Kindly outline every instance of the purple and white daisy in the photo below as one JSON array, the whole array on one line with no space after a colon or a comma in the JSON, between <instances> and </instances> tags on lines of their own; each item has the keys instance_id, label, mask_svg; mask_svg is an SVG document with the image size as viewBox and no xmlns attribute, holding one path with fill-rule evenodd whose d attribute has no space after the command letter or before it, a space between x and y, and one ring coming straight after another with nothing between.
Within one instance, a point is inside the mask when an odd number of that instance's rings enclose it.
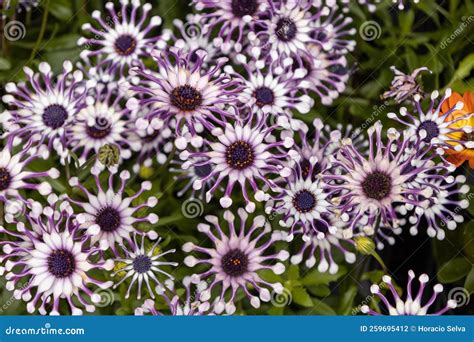
<instances>
[{"instance_id":1,"label":"purple and white daisy","mask_svg":"<svg viewBox=\"0 0 474 342\"><path fill-rule=\"evenodd\" d=\"M19 192L21 190L36 190L43 196L48 195L52 190L51 185L45 181L39 183L30 181L35 179L39 180L43 177L50 177L54 179L59 178L59 171L53 167L48 170L36 172L28 170L28 165L36 159L48 159L49 153L45 146L39 147L34 153L31 149L32 140L23 146L21 151L16 152L13 144L14 138L7 140L6 145L0 152L0 202L5 202L8 207L9 202L15 199L23 199ZM10 209L19 209L13 207Z\"/></svg>"},{"instance_id":2,"label":"purple and white daisy","mask_svg":"<svg viewBox=\"0 0 474 342\"><path fill-rule=\"evenodd\" d=\"M349 29L345 27L351 23L352 19L341 14L337 14L337 7L335 3L331 8L322 5L321 1L280 1L271 3L270 18L264 18L258 21L258 30L249 33L249 39L253 44L251 51L253 56L258 60L273 61L283 60L290 58L299 61L303 55L309 55L308 46L317 44L327 51L337 50L342 53L352 50L355 45L354 41L345 38L355 33L355 29Z\"/></svg>"},{"instance_id":3,"label":"purple and white daisy","mask_svg":"<svg viewBox=\"0 0 474 342\"><path fill-rule=\"evenodd\" d=\"M29 82L19 84L9 83L4 87L7 93L2 99L11 109L5 113L2 123L7 130L6 138L12 135L30 139L40 144L47 143L50 150L54 148L60 157L64 159L67 154L66 143L66 135L77 114L85 105L86 88L92 86L93 82L89 81L85 85L83 81L83 73L77 70L73 71L72 62L65 61L63 65L63 72L56 77L52 74L50 65L45 62L40 63L39 68L40 74L35 73L28 67L23 68Z\"/></svg>"},{"instance_id":4,"label":"purple and white daisy","mask_svg":"<svg viewBox=\"0 0 474 342\"><path fill-rule=\"evenodd\" d=\"M179 19L174 19L173 23L177 30L177 35L171 32L170 46L171 45L187 54L189 53L194 54L199 50L203 50L207 52L207 54L203 63L204 66L212 65L218 58L223 56L222 50L214 45L210 31L203 32L205 27L206 27L205 20L201 15L191 14L187 14L185 23ZM197 59L197 55L190 60L192 61Z\"/></svg>"},{"instance_id":5,"label":"purple and white daisy","mask_svg":"<svg viewBox=\"0 0 474 342\"><path fill-rule=\"evenodd\" d=\"M322 120L318 118L313 121L312 130L315 130L310 137L309 133L309 129L306 124L300 125L297 131L299 136L299 143L295 143L293 148L296 152L297 158L293 158L292 162L298 162L301 169L301 174L303 178L308 178L309 174L313 180L324 170L328 169L330 164L329 160L329 156L337 152L338 145L341 139L342 134L340 128L333 130L323 124Z\"/></svg>"},{"instance_id":6,"label":"purple and white daisy","mask_svg":"<svg viewBox=\"0 0 474 342\"><path fill-rule=\"evenodd\" d=\"M14 298L28 302L27 311L32 314L37 309L41 315L47 314L56 315L60 314L60 306L63 301L74 315L81 315L82 311L77 304L85 308L87 312L93 312L96 308L89 302L96 303L100 302L101 298L89 288L91 284L103 289L109 288L113 283L109 281L105 282L92 278L88 272L92 270L107 271L113 269L113 260L105 261L96 257L99 250L91 245L91 236L81 232L77 218L69 204L65 201L59 204L57 196L51 194L47 201L55 204L50 207L42 207L40 203L35 203L31 212L27 211L24 216L26 222L21 222L15 217L12 223L16 226L14 231L1 227L1 232L11 237L12 241L2 241L4 255L0 258L6 265L0 269L2 274L6 271L6 289L14 292Z\"/></svg>"},{"instance_id":7,"label":"purple and white daisy","mask_svg":"<svg viewBox=\"0 0 474 342\"><path fill-rule=\"evenodd\" d=\"M244 69L246 75L241 76L242 72L237 73L229 64L225 69L228 74L237 78L242 78L243 85L243 89L238 98L242 105L247 107L251 107L253 112L261 112L277 116L282 115L291 115L291 110L296 110L297 112L305 114L309 112L315 102L307 95L298 90L300 85L297 80L302 78L307 71L302 68L293 71L290 66L283 68L279 66L270 66L264 71L258 69L254 69L249 66L247 59L244 55L238 55L237 58L239 62Z\"/></svg>"},{"instance_id":8,"label":"purple and white daisy","mask_svg":"<svg viewBox=\"0 0 474 342\"><path fill-rule=\"evenodd\" d=\"M137 233L133 233L133 245L127 246L119 244L124 254L115 259L116 267L112 276L118 276L122 278L114 284L114 289L127 280L131 278L125 297L129 298L132 288L136 283L138 290L137 299L141 299L143 282L145 283L149 294L151 298L155 298L155 296L150 283L154 283L161 286L162 282L157 278L157 274L161 274L172 280L175 278L170 274L163 270L163 266L177 266L179 263L166 261L162 260L165 255L176 252L174 249L163 252L159 249L160 238L149 248L145 248L145 235L141 235L141 242L137 242Z\"/></svg>"},{"instance_id":9,"label":"purple and white daisy","mask_svg":"<svg viewBox=\"0 0 474 342\"><path fill-rule=\"evenodd\" d=\"M70 185L81 190L87 198L87 203L69 198L71 202L81 207L82 211L77 218L82 228L87 230L88 234L92 235L91 242L94 244L98 242L101 249L106 250L110 247L117 256L116 244L122 244L124 240L130 245L134 245L130 235L136 232L135 225L141 222L147 222L154 225L158 220L158 216L152 213L144 217L134 217L134 214L142 208L154 208L157 203L156 197L150 196L145 203L137 205L132 205L132 202L142 195L143 192L151 190L151 183L147 181L141 183L140 190L130 197L124 192L127 181L132 177L128 171L122 171L120 174L120 184L117 190L114 189L114 173L111 172L108 178L107 188L103 187L99 178L100 172L99 168L94 167L90 170L94 177L97 194L90 193L79 181L77 177L72 177L69 181ZM150 231L147 235L152 239L157 237L156 232Z\"/></svg>"},{"instance_id":10,"label":"purple and white daisy","mask_svg":"<svg viewBox=\"0 0 474 342\"><path fill-rule=\"evenodd\" d=\"M435 147L438 154L442 155L446 149L454 149L459 152L465 148L474 148L474 142L470 141L456 139L457 133L470 134L474 129L470 126L464 126L460 128L453 127L453 123L461 120L465 120L474 114L470 113L465 115L460 116L451 121L447 120L447 117L454 112L462 109L464 105L462 102L458 102L454 107L441 114L441 107L445 100L451 96L451 89L448 88L436 107L435 102L439 95L439 91L434 91L431 96L431 102L427 111L423 111L420 102L422 98L418 95L413 96L417 113L419 114L415 116L409 113L406 107L400 107L400 116L394 113L388 113L388 117L395 120L403 125L407 126L414 136L420 136L423 142Z\"/></svg>"},{"instance_id":11,"label":"purple and white daisy","mask_svg":"<svg viewBox=\"0 0 474 342\"><path fill-rule=\"evenodd\" d=\"M253 307L259 308L262 301L269 302L271 297L270 289L276 293L281 293L283 289L282 283L271 283L264 280L258 275L258 271L266 269L271 270L276 274L282 274L286 268L282 262L273 263L277 261L285 261L289 256L289 252L282 250L273 254L269 254L268 250L277 239L277 234L268 235L271 231L271 227L262 215L255 217L249 228L247 221L248 215L243 208L238 208L238 215L240 220L238 229L235 225L235 216L229 211L225 211L223 218L227 222L228 232L224 232L218 217L210 215L204 217L209 224L198 224L198 230L207 235L213 245L209 248L201 247L189 242L183 245L183 251L188 253L193 252L205 254L206 257L197 258L191 255L186 256L184 262L187 266L192 267L202 265L209 266L207 270L192 276L200 280L209 280L210 286L200 294L200 299L206 301L213 297L213 291L218 295L215 309L218 314L224 311L231 315L236 309L234 301L239 289L245 293ZM212 225L217 234L213 233Z\"/></svg>"},{"instance_id":12,"label":"purple and white daisy","mask_svg":"<svg viewBox=\"0 0 474 342\"><path fill-rule=\"evenodd\" d=\"M440 175L436 178L427 179L434 191L433 195L429 198L430 204L427 208L415 207L415 215L410 217L409 221L410 225L410 234L417 235L419 227L424 227L423 221L427 221L427 227L426 229L428 236L442 240L445 238L445 228L452 230L456 229L458 223L464 222L464 217L458 212L469 207L469 197L460 200L459 196L469 193L469 185L465 184L466 180L466 176L460 175L455 178L451 176L447 177Z\"/></svg>"},{"instance_id":13,"label":"purple and white daisy","mask_svg":"<svg viewBox=\"0 0 474 342\"><path fill-rule=\"evenodd\" d=\"M237 52L241 52L243 42L247 35L248 31L254 27L258 18L266 13L269 6L268 2L264 0L193 0L194 5L198 11L207 11L204 13L199 13L195 18L205 23L201 30L205 33L211 33L215 28L219 28L218 37L214 39L214 45L225 53L229 53L232 47Z\"/></svg>"},{"instance_id":14,"label":"purple and white daisy","mask_svg":"<svg viewBox=\"0 0 474 342\"><path fill-rule=\"evenodd\" d=\"M414 273L411 269L408 273L409 277L406 294L406 299L404 300L399 296L392 282L391 276L386 275L382 277L383 281L380 286L375 284L370 287L371 292L379 298L383 304L384 313L392 316L403 315L441 315L449 310L457 307L457 304L455 300L448 300L447 305L440 310L432 313L427 313L435 301L439 293L443 293L443 287L440 283L433 286L433 294L426 303L422 303L422 298L426 285L429 281L428 275L422 274L418 279L420 284L416 296L412 289L412 283L415 277ZM377 312L365 305L363 305L360 310L364 313L372 315L381 315L381 313ZM394 301L390 302L385 295L381 293L381 288L388 288L393 296Z\"/></svg>"},{"instance_id":15,"label":"purple and white daisy","mask_svg":"<svg viewBox=\"0 0 474 342\"><path fill-rule=\"evenodd\" d=\"M304 261L306 267L311 268L317 264L317 268L319 272L328 272L332 274L338 273L339 265L334 256L338 253L343 254L344 260L348 263L354 263L356 259L356 255L351 250L355 243L352 239L346 239L344 236L344 229L346 224L334 216L326 216L321 220L315 221L316 230L306 230L302 228L295 229L294 235L301 236L301 244L298 252L292 255L290 259L291 263L297 265ZM281 231L281 239L288 240L288 233ZM327 221L332 228L332 232L329 231Z\"/></svg>"},{"instance_id":16,"label":"purple and white daisy","mask_svg":"<svg viewBox=\"0 0 474 342\"><path fill-rule=\"evenodd\" d=\"M331 225L327 218L334 214L335 207L328 196L329 194L324 185L321 179L317 179L312 176L314 172L312 163L303 171L299 163L292 170L291 174L274 182L278 186L273 189L274 195L265 194L268 198L265 210L268 215L282 215L279 224L283 227L288 228L288 241L292 240L296 230L301 231L305 234L309 234L310 229L318 238L323 239L327 232L336 233L337 228Z\"/></svg>"},{"instance_id":17,"label":"purple and white daisy","mask_svg":"<svg viewBox=\"0 0 474 342\"><path fill-rule=\"evenodd\" d=\"M113 1L105 4L109 14L103 19L100 11L96 10L91 15L97 21L97 29L89 23L83 24L82 29L89 32L94 37L90 38L82 37L78 40L78 45L87 48L80 54L89 58L98 56L100 59L100 63L108 65L113 72L118 70L121 75L125 75L125 68L134 65L135 63L142 64L142 59L148 56L151 50L155 48L164 49L166 46L166 41L170 37L164 36L154 35L153 31L161 25L162 21L159 16L154 16L149 19L149 13L152 9L152 5L148 3L141 5L139 0L121 0L121 11L115 12Z\"/></svg>"},{"instance_id":18,"label":"purple and white daisy","mask_svg":"<svg viewBox=\"0 0 474 342\"><path fill-rule=\"evenodd\" d=\"M147 314L158 316L169 314L176 316L187 316L214 315L213 310L209 302L200 300L201 293L207 289L207 283L203 281L193 281L191 277L184 277L183 281L184 291L184 298L177 293L175 285L172 281L165 281L164 286L157 286L156 291L163 299L167 307L165 310L155 308L155 301L150 299L146 300L142 306L135 309L135 315L141 316Z\"/></svg>"},{"instance_id":19,"label":"purple and white daisy","mask_svg":"<svg viewBox=\"0 0 474 342\"><path fill-rule=\"evenodd\" d=\"M279 140L273 136L274 130L280 126L275 125L271 126L266 125L264 116L252 115L245 123L239 119L232 124L227 122L224 129L219 127L212 131L213 140L203 139L204 150L198 151L190 148L180 153L180 159L187 161L181 166L185 169L192 167L211 167L211 172L205 177L194 181L193 188L198 191L211 177L216 179L211 188L206 193L206 202L210 201L225 180L227 181L224 194L220 199L221 206L228 209L232 204L232 195L235 184L239 183L241 191L246 203L246 210L252 213L255 209L255 204L249 197L247 187L251 188L257 201L262 201L265 197L257 182L261 182L271 188L275 186L269 175L288 175L291 171L283 165L289 154L282 148L289 149L293 144L293 138L286 136Z\"/></svg>"},{"instance_id":20,"label":"purple and white daisy","mask_svg":"<svg viewBox=\"0 0 474 342\"><path fill-rule=\"evenodd\" d=\"M391 83L390 90L385 92L382 97L385 99L392 98L398 103L403 103L407 98L412 98L416 95L423 96L423 92L421 88L421 85L417 82L417 78L420 73L424 71L430 71L427 67L423 67L415 69L409 76L400 71L394 66L391 66L390 69L394 72L395 76Z\"/></svg>"},{"instance_id":21,"label":"purple and white daisy","mask_svg":"<svg viewBox=\"0 0 474 342\"><path fill-rule=\"evenodd\" d=\"M302 56L300 61L301 65L297 65L298 68L302 68L307 71L301 80L299 86L317 94L323 105L331 105L336 98L345 90L349 74L347 67L347 61L344 55L324 51L318 44L312 44L307 47L310 56Z\"/></svg>"},{"instance_id":22,"label":"purple and white daisy","mask_svg":"<svg viewBox=\"0 0 474 342\"><path fill-rule=\"evenodd\" d=\"M129 110L122 105L123 97L119 95L115 95L112 89L86 97L85 101L86 105L77 115L74 123L71 128L71 133L67 140L71 150L78 155L80 164L86 162L93 154L97 154L102 146L109 144L120 146L120 154L122 158L127 159L131 156L131 151L126 148L129 143L125 136L127 120L129 115Z\"/></svg>"},{"instance_id":23,"label":"purple and white daisy","mask_svg":"<svg viewBox=\"0 0 474 342\"><path fill-rule=\"evenodd\" d=\"M174 48L170 48L170 52L162 53L156 49L151 53L159 68L159 72L154 72L144 67L133 68L132 71L144 79L143 83L138 85L131 85L131 89L139 95L141 99L131 98L126 105L133 110L143 106L150 106L154 109L145 118L158 117L168 125L169 120L176 120L176 128L179 136L184 122L193 137L202 125L210 130L214 127L213 123L222 122L223 118L230 115L223 107L234 102L240 90L239 83L221 71L228 58L219 58L214 65L207 68L202 67L207 54L203 49L185 54Z\"/></svg>"},{"instance_id":24,"label":"purple and white daisy","mask_svg":"<svg viewBox=\"0 0 474 342\"><path fill-rule=\"evenodd\" d=\"M398 202L426 208L428 204L426 198L431 196L433 189L427 185L419 187L412 187L406 186L407 182L420 174L431 170L426 163L416 163L417 154L407 156L405 151L413 141L406 130L401 138L393 128L388 131L388 140L386 144L382 141L382 126L380 122L376 122L376 124L368 129L369 139L369 153L368 158L355 148L350 140L344 140L336 158L332 158L332 165L341 169L341 174L328 174L322 175L327 182L332 182L329 186L338 194L339 208L342 212L341 219L345 222L349 222L349 228L352 232L361 219L366 225L365 229L368 234L372 234L377 228L377 224L386 225L397 225L397 219L394 204Z\"/></svg>"},{"instance_id":25,"label":"purple and white daisy","mask_svg":"<svg viewBox=\"0 0 474 342\"><path fill-rule=\"evenodd\" d=\"M186 161L184 161L177 159L171 161L171 166L168 170L175 174L174 178L178 184L183 183L182 188L177 192L177 196L181 197L189 191L191 192L191 198L198 198L203 200L207 191L212 188L212 186L216 180L216 177L208 177L211 173L213 169L211 164L199 165L199 157L196 160L195 166L189 167ZM195 190L193 186L196 181L202 182L200 189ZM202 158L202 162L207 159Z\"/></svg>"}]
</instances>

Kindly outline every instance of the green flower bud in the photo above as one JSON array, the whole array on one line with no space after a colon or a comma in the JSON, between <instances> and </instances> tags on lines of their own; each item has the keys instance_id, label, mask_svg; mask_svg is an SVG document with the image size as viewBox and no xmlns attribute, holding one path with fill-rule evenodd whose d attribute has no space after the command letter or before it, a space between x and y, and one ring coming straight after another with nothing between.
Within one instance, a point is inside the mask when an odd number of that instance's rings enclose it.
<instances>
[{"instance_id":1,"label":"green flower bud","mask_svg":"<svg viewBox=\"0 0 474 342\"><path fill-rule=\"evenodd\" d=\"M99 150L98 157L99 162L107 167L109 167L117 165L119 161L120 157L120 151L117 145L107 144L102 146Z\"/></svg>"}]
</instances>

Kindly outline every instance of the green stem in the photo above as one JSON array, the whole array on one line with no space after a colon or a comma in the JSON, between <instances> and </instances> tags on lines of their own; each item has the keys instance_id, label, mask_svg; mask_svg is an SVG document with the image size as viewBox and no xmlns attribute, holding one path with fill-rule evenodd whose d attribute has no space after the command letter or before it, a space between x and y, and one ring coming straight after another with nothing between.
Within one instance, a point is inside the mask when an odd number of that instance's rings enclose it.
<instances>
[{"instance_id":1,"label":"green stem","mask_svg":"<svg viewBox=\"0 0 474 342\"><path fill-rule=\"evenodd\" d=\"M47 25L48 14L49 10L49 0L45 0L44 11L41 27L38 38L33 49L30 57L30 61L34 59L40 47L41 42L42 42Z\"/></svg>"}]
</instances>

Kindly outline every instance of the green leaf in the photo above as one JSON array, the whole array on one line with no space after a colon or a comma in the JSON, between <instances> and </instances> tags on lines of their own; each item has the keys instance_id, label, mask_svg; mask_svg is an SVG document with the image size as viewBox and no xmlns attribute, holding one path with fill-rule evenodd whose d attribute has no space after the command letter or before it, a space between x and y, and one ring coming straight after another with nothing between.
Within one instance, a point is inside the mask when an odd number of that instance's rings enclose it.
<instances>
[{"instance_id":1,"label":"green leaf","mask_svg":"<svg viewBox=\"0 0 474 342\"><path fill-rule=\"evenodd\" d=\"M309 273L302 279L302 283L306 286L317 285L325 285L329 284L329 283L337 280L343 275L347 272L346 268L341 266L336 274L322 273L316 270L314 270Z\"/></svg>"},{"instance_id":2,"label":"green leaf","mask_svg":"<svg viewBox=\"0 0 474 342\"><path fill-rule=\"evenodd\" d=\"M472 268L471 264L466 258L462 257L458 257L450 260L441 266L438 273L438 279L443 283L452 283L465 277Z\"/></svg>"},{"instance_id":3,"label":"green leaf","mask_svg":"<svg viewBox=\"0 0 474 342\"><path fill-rule=\"evenodd\" d=\"M473 294L474 292L474 267L472 267L471 270L467 276L464 284L464 288L470 293L468 294Z\"/></svg>"},{"instance_id":4,"label":"green leaf","mask_svg":"<svg viewBox=\"0 0 474 342\"><path fill-rule=\"evenodd\" d=\"M9 60L3 57L0 57L0 70L9 70L11 68L11 64Z\"/></svg>"},{"instance_id":5,"label":"green leaf","mask_svg":"<svg viewBox=\"0 0 474 342\"><path fill-rule=\"evenodd\" d=\"M310 293L311 295L321 297L325 297L329 296L331 292L330 288L326 285L317 285L315 286L307 286L306 288Z\"/></svg>"},{"instance_id":6,"label":"green leaf","mask_svg":"<svg viewBox=\"0 0 474 342\"><path fill-rule=\"evenodd\" d=\"M319 299L313 298L313 302L314 306L312 312L312 314L321 315L336 315L336 312L328 305Z\"/></svg>"},{"instance_id":7,"label":"green leaf","mask_svg":"<svg viewBox=\"0 0 474 342\"><path fill-rule=\"evenodd\" d=\"M459 64L458 68L455 73L452 79L449 83L449 85L457 80L462 79L468 76L471 72L471 71L474 67L474 53L471 53L462 60Z\"/></svg>"},{"instance_id":8,"label":"green leaf","mask_svg":"<svg viewBox=\"0 0 474 342\"><path fill-rule=\"evenodd\" d=\"M340 305L338 310L338 314L343 315L348 315L350 312L353 306L354 299L357 294L358 290L357 286L353 285L351 286L350 286L348 290L346 290L342 296L340 301Z\"/></svg>"},{"instance_id":9,"label":"green leaf","mask_svg":"<svg viewBox=\"0 0 474 342\"><path fill-rule=\"evenodd\" d=\"M73 16L72 10L72 6L71 1L67 0L54 0L54 4L53 2L51 2L49 7L49 11L53 16L62 21L66 21L70 20Z\"/></svg>"},{"instance_id":10,"label":"green leaf","mask_svg":"<svg viewBox=\"0 0 474 342\"><path fill-rule=\"evenodd\" d=\"M300 277L299 271L299 267L295 265L291 265L288 269L287 274L288 279L291 280L298 280Z\"/></svg>"},{"instance_id":11,"label":"green leaf","mask_svg":"<svg viewBox=\"0 0 474 342\"><path fill-rule=\"evenodd\" d=\"M292 299L295 303L305 307L311 307L313 306L313 302L310 296L305 289L301 287L297 287L292 290Z\"/></svg>"}]
</instances>

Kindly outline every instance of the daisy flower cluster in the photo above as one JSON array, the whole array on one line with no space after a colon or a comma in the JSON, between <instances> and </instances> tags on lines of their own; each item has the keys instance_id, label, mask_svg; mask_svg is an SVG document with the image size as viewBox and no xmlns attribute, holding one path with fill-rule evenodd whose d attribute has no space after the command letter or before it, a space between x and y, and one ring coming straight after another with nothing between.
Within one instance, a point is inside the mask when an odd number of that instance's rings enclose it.
<instances>
[{"instance_id":1,"label":"daisy flower cluster","mask_svg":"<svg viewBox=\"0 0 474 342\"><path fill-rule=\"evenodd\" d=\"M103 12L94 10L91 22L82 26L83 37L77 42L82 51L76 64L66 60L58 73L44 61L35 70L24 67L25 81L6 84L0 123L5 130L0 151L0 202L2 206L0 272L16 299L23 301L28 312L44 314L80 314L93 311L101 304L104 290L135 299L133 311L138 315L198 315L233 314L242 305L258 310L287 289L280 279L291 265L336 275L341 266L353 264L358 256L357 238L373 238L379 250L396 242L395 236L404 230L442 240L464 220L461 210L468 207L466 178L453 172L467 159L472 167L472 93L461 96L448 89L426 96L416 79L423 66L407 76L394 67L395 79L385 97L396 99L398 111L387 115L393 124L385 127L378 120L365 132L348 125L330 126L324 118L316 118L315 108L332 105L345 90L352 72L348 57L355 47L355 29L342 1L192 0L193 13L185 21L175 20L173 29L164 29L151 4L135 0L121 0L119 6L108 1ZM173 220L161 198L170 187L179 196L214 209L194 222L194 232L180 235L180 247L168 246L172 234L156 213L166 213L165 223ZM370 290L385 303L388 314L425 314L443 288L435 284L433 297L422 305L421 296L428 276L420 276L420 294L411 293L411 271L406 302L401 301L388 276L383 278L397 302L391 304L375 285ZM174 175L175 183L162 184L157 169ZM373 10L378 2L358 1ZM378 313L365 305L362 313ZM446 308L456 307L449 301Z\"/></svg>"}]
</instances>

